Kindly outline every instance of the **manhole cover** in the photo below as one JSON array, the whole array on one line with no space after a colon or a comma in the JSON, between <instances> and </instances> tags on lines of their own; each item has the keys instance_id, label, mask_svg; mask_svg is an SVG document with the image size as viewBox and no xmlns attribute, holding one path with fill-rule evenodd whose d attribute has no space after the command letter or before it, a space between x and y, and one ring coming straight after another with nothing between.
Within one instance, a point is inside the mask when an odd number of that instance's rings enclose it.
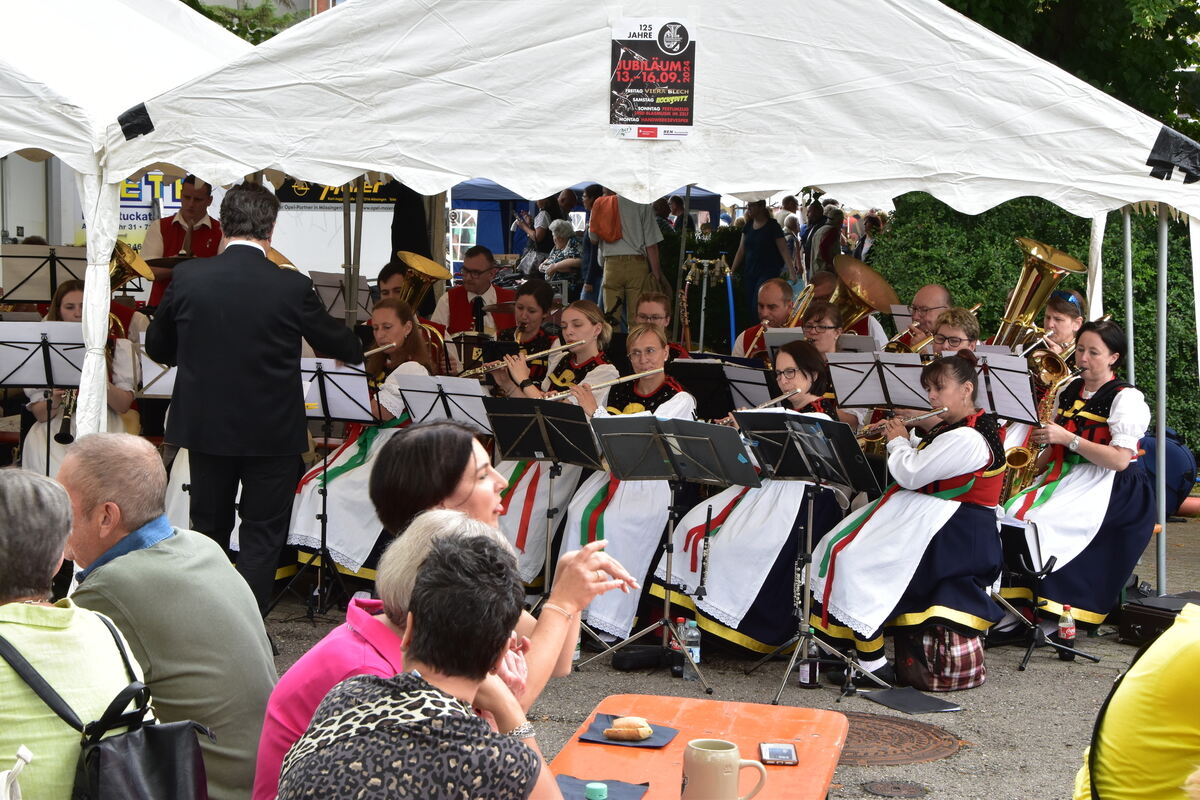
<instances>
[{"instance_id":1,"label":"manhole cover","mask_svg":"<svg viewBox=\"0 0 1200 800\"><path fill-rule=\"evenodd\" d=\"M857 712L843 712L849 720L849 733L838 764L851 766L898 765L931 761L947 757L959 750L959 740L947 731L936 726L906 718Z\"/></svg>"},{"instance_id":2,"label":"manhole cover","mask_svg":"<svg viewBox=\"0 0 1200 800\"><path fill-rule=\"evenodd\" d=\"M922 785L908 781L877 781L862 784L862 788L871 794L884 797L903 798L915 798L924 797L928 792Z\"/></svg>"}]
</instances>

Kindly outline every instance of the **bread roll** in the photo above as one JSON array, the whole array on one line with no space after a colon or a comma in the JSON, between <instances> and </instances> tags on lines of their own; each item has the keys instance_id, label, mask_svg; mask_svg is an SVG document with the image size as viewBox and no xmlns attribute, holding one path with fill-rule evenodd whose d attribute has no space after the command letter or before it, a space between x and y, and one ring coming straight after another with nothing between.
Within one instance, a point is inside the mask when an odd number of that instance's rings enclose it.
<instances>
[{"instance_id":1,"label":"bread roll","mask_svg":"<svg viewBox=\"0 0 1200 800\"><path fill-rule=\"evenodd\" d=\"M653 735L653 729L644 718L628 716L614 719L611 727L604 730L604 736L609 739L617 741L642 741Z\"/></svg>"}]
</instances>

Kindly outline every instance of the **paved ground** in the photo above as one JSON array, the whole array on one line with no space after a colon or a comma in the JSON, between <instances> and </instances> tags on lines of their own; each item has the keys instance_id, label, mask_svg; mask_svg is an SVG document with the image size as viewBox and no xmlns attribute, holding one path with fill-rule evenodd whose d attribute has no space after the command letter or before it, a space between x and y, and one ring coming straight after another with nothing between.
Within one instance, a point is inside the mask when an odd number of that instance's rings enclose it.
<instances>
[{"instance_id":1,"label":"paved ground","mask_svg":"<svg viewBox=\"0 0 1200 800\"><path fill-rule=\"evenodd\" d=\"M1102 628L1100 637L1082 640L1082 648L1102 657L1100 664L1059 661L1051 652L1037 651L1027 672L1017 672L1021 650L1011 647L988 650L988 681L977 689L942 696L961 704L961 712L916 717L946 729L964 742L961 751L952 757L928 763L894 767L838 767L830 798L873 798L860 786L871 780L907 780L922 783L932 798L987 798L997 800L1052 800L1070 797L1074 778L1096 713L1114 678L1127 666L1135 648L1118 642L1112 629ZM613 693L636 693L703 697L698 684L671 678L667 671L621 673L598 663L562 679L553 681L531 713L547 758L552 758L600 700ZM752 659L722 654L710 647L705 653L706 676L716 685L714 699L769 703L780 680L785 663L768 664L750 677L742 674ZM1191 521L1169 526L1168 591L1200 589L1200 522ZM300 605L284 605L271 615L268 625L282 652L276 662L281 672L334 624L285 620L304 612ZM885 714L896 713L859 696L838 703L836 689L805 690L789 685L780 701L790 705ZM1143 580L1154 582L1154 543L1136 570Z\"/></svg>"}]
</instances>

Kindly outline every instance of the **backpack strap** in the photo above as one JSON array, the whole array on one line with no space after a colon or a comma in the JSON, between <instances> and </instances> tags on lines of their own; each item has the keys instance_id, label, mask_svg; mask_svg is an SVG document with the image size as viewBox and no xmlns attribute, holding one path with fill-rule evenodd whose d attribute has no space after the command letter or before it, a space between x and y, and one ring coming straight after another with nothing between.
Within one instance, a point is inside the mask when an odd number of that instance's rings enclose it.
<instances>
[{"instance_id":1,"label":"backpack strap","mask_svg":"<svg viewBox=\"0 0 1200 800\"><path fill-rule=\"evenodd\" d=\"M70 727L82 733L85 727L77 715L66 702L45 680L37 671L12 645L8 640L0 635L0 655L51 710L55 712Z\"/></svg>"}]
</instances>

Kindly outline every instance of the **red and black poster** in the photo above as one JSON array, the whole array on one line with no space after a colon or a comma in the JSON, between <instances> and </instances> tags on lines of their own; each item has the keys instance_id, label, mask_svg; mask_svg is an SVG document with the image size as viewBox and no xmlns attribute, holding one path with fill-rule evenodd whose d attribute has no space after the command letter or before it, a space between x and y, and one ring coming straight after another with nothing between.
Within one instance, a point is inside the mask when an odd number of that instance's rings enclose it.
<instances>
[{"instance_id":1,"label":"red and black poster","mask_svg":"<svg viewBox=\"0 0 1200 800\"><path fill-rule=\"evenodd\" d=\"M666 18L622 18L613 27L610 91L610 124L617 136L634 139L666 139L687 137L693 124L695 56L696 45L686 20Z\"/></svg>"}]
</instances>

